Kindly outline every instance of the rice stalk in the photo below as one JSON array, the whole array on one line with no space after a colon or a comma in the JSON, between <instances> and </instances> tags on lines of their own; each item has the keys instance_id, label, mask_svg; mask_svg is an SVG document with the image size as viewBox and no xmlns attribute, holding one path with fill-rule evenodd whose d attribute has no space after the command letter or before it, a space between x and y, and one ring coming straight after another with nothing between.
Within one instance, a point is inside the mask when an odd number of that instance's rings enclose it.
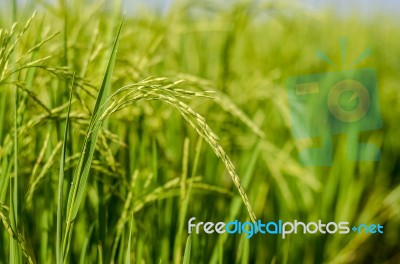
<instances>
[{"instance_id":1,"label":"rice stalk","mask_svg":"<svg viewBox=\"0 0 400 264\"><path fill-rule=\"evenodd\" d=\"M72 231L72 225L80 207L89 174L97 140L101 125L99 121L99 116L102 110L101 107L105 101L109 89L111 85L111 78L115 62L118 42L123 23L121 22L111 53L109 61L99 93L89 126L88 131L81 153L80 159L73 178L68 199L66 218L66 228L63 243L63 247L64 259L67 255Z\"/></svg>"},{"instance_id":2,"label":"rice stalk","mask_svg":"<svg viewBox=\"0 0 400 264\"><path fill-rule=\"evenodd\" d=\"M2 221L4 226L11 238L15 240L18 244L23 254L27 259L28 263L32 264L35 263L33 256L28 252L25 241L24 241L23 237L20 232L12 227L11 221L7 216L7 209L4 205L0 203L0 217Z\"/></svg>"},{"instance_id":3,"label":"rice stalk","mask_svg":"<svg viewBox=\"0 0 400 264\"><path fill-rule=\"evenodd\" d=\"M240 179L232 162L218 142L219 138L208 126L204 117L197 113L189 106L177 98L183 96L179 91L169 89L171 86L166 86L167 88L152 85L148 86L139 86L131 85L123 88L114 93L111 98L124 91L129 91L117 101L116 98L105 111L99 120L103 120L113 113L114 113L140 100L158 100L166 103L172 106L178 110L184 118L206 142L210 145L217 157L221 159L232 179L239 193L252 221L256 221L256 217L249 201L247 195L240 182ZM140 84L152 83L148 79ZM202 94L198 92L197 96L201 96Z\"/></svg>"},{"instance_id":4,"label":"rice stalk","mask_svg":"<svg viewBox=\"0 0 400 264\"><path fill-rule=\"evenodd\" d=\"M63 259L62 244L61 245L62 239L62 220L63 198L64 174L66 158L68 134L69 130L70 122L70 118L72 99L72 94L74 83L74 79L73 77L68 107L65 128L64 133L64 137L62 145L62 149L60 161L59 179L58 186L57 210L57 223L56 246L56 260L57 264L61 264Z\"/></svg>"}]
</instances>

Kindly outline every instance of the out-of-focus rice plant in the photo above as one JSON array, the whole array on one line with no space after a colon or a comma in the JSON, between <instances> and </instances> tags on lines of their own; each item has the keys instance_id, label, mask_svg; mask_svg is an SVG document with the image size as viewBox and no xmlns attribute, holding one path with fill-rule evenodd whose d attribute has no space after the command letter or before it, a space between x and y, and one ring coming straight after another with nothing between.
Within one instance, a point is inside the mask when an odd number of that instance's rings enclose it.
<instances>
[{"instance_id":1,"label":"out-of-focus rice plant","mask_svg":"<svg viewBox=\"0 0 400 264\"><path fill-rule=\"evenodd\" d=\"M378 14L374 17L341 16L328 11L310 12L299 4L261 1L256 3L245 1L228 5L190 1L184 3L176 2L166 13L156 14L145 10L123 16L119 1L103 3L88 1L31 2L24 7L11 2L0 10L0 176L0 263L315 263L396 263L400 261L400 162L399 117L400 27L393 19ZM286 84L289 77L362 68L375 68L383 128L361 134L362 141L373 143L381 149L380 161L350 161L347 157L347 134L333 136L333 160L331 166L304 166L298 157L303 145L293 138ZM257 234L248 240L244 235L188 234L187 221L194 216L200 221L278 221L348 221L351 225L377 223L384 224L384 234L299 234L286 236ZM353 65L353 61L367 48L373 53ZM334 64L330 64L315 55L323 50ZM345 58L339 43L344 36L347 40Z\"/></svg>"}]
</instances>

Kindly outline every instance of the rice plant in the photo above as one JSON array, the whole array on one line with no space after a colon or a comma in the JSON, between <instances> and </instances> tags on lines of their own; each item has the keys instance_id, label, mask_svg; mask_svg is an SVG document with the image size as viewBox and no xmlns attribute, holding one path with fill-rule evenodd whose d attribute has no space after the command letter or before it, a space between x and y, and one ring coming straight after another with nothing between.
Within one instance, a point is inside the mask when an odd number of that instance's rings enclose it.
<instances>
[{"instance_id":1,"label":"rice plant","mask_svg":"<svg viewBox=\"0 0 400 264\"><path fill-rule=\"evenodd\" d=\"M123 14L121 1L67 1L49 2L36 0L24 5L13 1L2 3L0 14L0 263L347 263L399 263L400 206L398 119L399 50L400 28L393 17L378 15L366 19L357 15L342 17L329 10L314 13L293 2L240 1L227 5L208 2L178 1L162 13L145 10ZM380 161L356 161L347 159L348 135L340 134L333 137L333 157L331 166L305 166L298 157L305 144L293 138L291 115L287 92L287 79L294 76L351 69L374 67L377 75L380 110L383 122L382 129L361 133L362 140L380 147ZM188 234L188 221L192 216L203 222L275 220L309 222L318 220L355 223L382 223L385 231L382 235L352 232L348 235L296 234L283 239L279 236L258 234L249 239L243 234ZM343 62L340 68L321 59L322 49L331 62ZM374 51L358 61L357 56L367 49ZM347 35L346 57L340 42Z\"/></svg>"}]
</instances>

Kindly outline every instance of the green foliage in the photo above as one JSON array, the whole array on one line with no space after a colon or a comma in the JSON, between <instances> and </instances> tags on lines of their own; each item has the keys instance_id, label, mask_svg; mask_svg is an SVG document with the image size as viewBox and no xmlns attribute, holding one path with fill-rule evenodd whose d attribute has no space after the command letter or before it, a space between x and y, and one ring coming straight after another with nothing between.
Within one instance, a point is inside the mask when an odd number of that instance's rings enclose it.
<instances>
[{"instance_id":1,"label":"green foliage","mask_svg":"<svg viewBox=\"0 0 400 264\"><path fill-rule=\"evenodd\" d=\"M311 13L300 6L259 1L258 5L247 1L228 6L191 2L176 4L162 16L145 11L125 16L123 24L118 0L111 7L95 1L59 1L58 5L35 0L25 8L10 0L11 7L2 9L0 20L0 219L0 263L323 263L399 262L400 206L400 144L398 138L399 101L400 29L391 18L378 16L367 19L354 15L348 18L339 17L330 12ZM362 133L363 141L375 143L382 149L380 162L353 162L346 158L346 134L334 137L334 161L332 167L304 167L297 159L303 143L292 140L285 81L291 76L366 67L376 67L381 109L384 125L382 130ZM342 221L385 224L385 233L381 237L368 234L289 236L286 240L270 235L256 235L248 241L243 235L187 234L187 220L193 216L202 221L261 220ZM347 57L341 57L338 41L343 35L348 37ZM315 56L318 50L323 50L340 68L325 63ZM350 64L368 47L375 52L355 65ZM33 8L40 10L32 17Z\"/></svg>"}]
</instances>

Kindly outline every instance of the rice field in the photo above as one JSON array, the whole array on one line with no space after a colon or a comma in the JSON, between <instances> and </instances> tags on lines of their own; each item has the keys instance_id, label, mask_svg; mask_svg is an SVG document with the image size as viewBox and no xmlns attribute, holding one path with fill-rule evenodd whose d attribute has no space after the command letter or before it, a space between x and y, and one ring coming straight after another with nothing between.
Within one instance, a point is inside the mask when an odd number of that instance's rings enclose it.
<instances>
[{"instance_id":1,"label":"rice field","mask_svg":"<svg viewBox=\"0 0 400 264\"><path fill-rule=\"evenodd\" d=\"M176 1L169 9L155 11L144 9L135 13L123 13L120 1L49 1L33 0L24 5L6 0L0 8L0 263L400 263L400 107L400 42L400 26L396 17L382 14L366 17L354 12L346 17L329 10L311 11L297 2L271 1L240 1L227 5L210 1ZM300 140L294 136L293 102L288 95L288 81L292 77L353 70L358 71L366 68L374 70L381 126L360 133L360 140L376 146L380 154L376 160L360 160L347 158L354 148L349 131L332 135L332 164L321 166L306 166L300 157L305 145L322 144L318 139ZM287 236L256 234L249 239L243 234L189 233L188 222L194 216L197 222L261 221L349 222L350 226L364 224L383 224L383 234L352 232L348 234L291 234ZM324 113L316 104L308 103L314 113ZM309 125L323 129L325 124L318 121Z\"/></svg>"}]
</instances>

